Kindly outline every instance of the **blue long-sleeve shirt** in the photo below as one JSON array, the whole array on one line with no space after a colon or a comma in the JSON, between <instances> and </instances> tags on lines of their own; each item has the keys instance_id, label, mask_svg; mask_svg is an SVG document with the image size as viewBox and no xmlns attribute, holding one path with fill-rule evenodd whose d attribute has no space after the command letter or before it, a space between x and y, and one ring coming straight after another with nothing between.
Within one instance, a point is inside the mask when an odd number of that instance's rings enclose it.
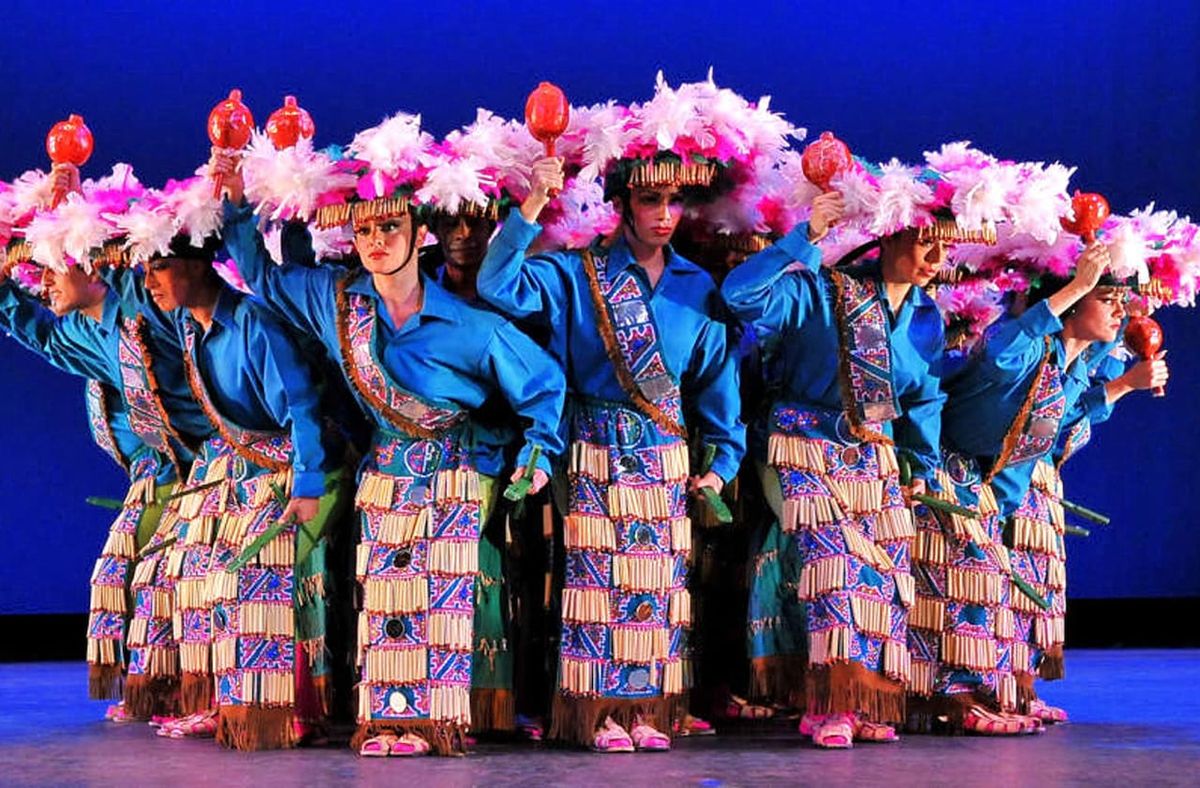
<instances>
[{"instance_id":1,"label":"blue long-sleeve shirt","mask_svg":"<svg viewBox=\"0 0 1200 788\"><path fill-rule=\"evenodd\" d=\"M1060 335L1062 323L1050 310L1048 302L1042 301L1015 318L1004 318L991 327L961 370L943 382L949 396L943 414L943 438L948 448L980 459L987 468L1002 452L1004 439L1023 404L1034 381L1046 350L1046 337L1050 338L1051 362L1059 368L1062 379L1065 413L1070 414L1089 385L1088 366L1082 354L1067 367L1065 347ZM993 479L993 486L1002 515L1010 515L1019 506L1030 484L1035 462L1027 461L1004 467Z\"/></svg>"},{"instance_id":2,"label":"blue long-sleeve shirt","mask_svg":"<svg viewBox=\"0 0 1200 788\"><path fill-rule=\"evenodd\" d=\"M773 374L778 380L778 401L816 406L828 410L844 409L839 372L839 331L836 314L836 292L829 272L821 266L821 251L807 240L808 225L802 222L775 244L752 256L728 273L721 292L734 315L756 334L764 356L772 359ZM902 416L887 425L899 449L913 459L913 476L929 480L939 463L940 412L945 399L938 378L944 346L943 324L936 305L920 288L912 287L897 312L893 313L882 286L878 293L889 320L893 381ZM863 265L853 275L870 276L882 281L877 266Z\"/></svg>"},{"instance_id":3,"label":"blue long-sleeve shirt","mask_svg":"<svg viewBox=\"0 0 1200 788\"><path fill-rule=\"evenodd\" d=\"M42 358L52 366L67 373L97 380L101 383L104 404L116 448L128 461L149 450L131 430L124 401L120 393L119 382L111 376L102 378L88 374L84 365L74 363L70 356L59 356L51 352L44 340L46 336L60 330L55 324L61 321L92 320L85 315L76 312L60 317L28 295L23 293L11 282L7 280L0 286L0 327L8 332L17 342ZM115 326L115 316L119 309L117 298L111 292L106 295L104 310L110 326ZM162 472L173 474L173 469L165 468Z\"/></svg>"},{"instance_id":4,"label":"blue long-sleeve shirt","mask_svg":"<svg viewBox=\"0 0 1200 788\"><path fill-rule=\"evenodd\" d=\"M667 249L662 276L653 290L623 239L616 242L606 256L609 278L628 268L643 279L644 290L653 292L648 303L658 328L665 366L679 382L687 413L696 415L699 438L717 449L712 469L727 482L736 475L746 446L745 427L741 424L735 353L728 347L727 327L719 318L721 306L713 281L703 270ZM588 279L579 253L552 253L526 258L526 251L542 229L513 211L490 246L477 278L477 289L483 298L508 316L549 331L549 350L564 367L569 390L576 395L633 405L617 378L597 326Z\"/></svg>"},{"instance_id":5,"label":"blue long-sleeve shirt","mask_svg":"<svg viewBox=\"0 0 1200 788\"><path fill-rule=\"evenodd\" d=\"M58 320L36 299L7 281L0 284L0 314L10 332L45 357L53 359L56 366L77 375L96 379L122 391L123 385L119 360L121 320L133 314L114 291L107 293L99 321L79 312L72 312ZM193 397L183 372L181 351L173 325L147 323L149 328L145 333L147 349L152 359L158 394L172 426L179 433L184 442L173 441L175 452L181 462L190 464L195 448L212 432L212 428ZM174 472L164 465L163 474Z\"/></svg>"},{"instance_id":6,"label":"blue long-sleeve shirt","mask_svg":"<svg viewBox=\"0 0 1200 788\"><path fill-rule=\"evenodd\" d=\"M250 288L290 323L320 339L329 356L345 367L338 327L337 285L344 276L355 277L346 286L347 294L360 293L376 302L378 358L393 378L413 394L476 412L492 394L500 393L519 416L531 422L524 432L526 442L516 457L519 466L527 463L533 444L541 444L544 453L537 465L549 473L551 456L561 455L566 446L559 434L565 387L562 371L546 353L498 314L470 306L427 277L423 277L424 297L421 309L402 325L396 327L370 277L332 265L275 265L267 254L249 208L226 203L223 242ZM468 438L477 470L493 476L504 470L504 443L496 440L499 431L485 429L471 419Z\"/></svg>"},{"instance_id":7,"label":"blue long-sleeve shirt","mask_svg":"<svg viewBox=\"0 0 1200 788\"><path fill-rule=\"evenodd\" d=\"M336 459L323 442L319 386L311 369L291 337L276 317L252 299L223 285L214 308L212 324L207 331L188 312L180 311L176 315L181 335L188 323L194 333L197 367L213 405L223 418L238 426L254 430L290 432L293 446L293 494L303 497L318 497L324 493L324 474L336 468Z\"/></svg>"}]
</instances>

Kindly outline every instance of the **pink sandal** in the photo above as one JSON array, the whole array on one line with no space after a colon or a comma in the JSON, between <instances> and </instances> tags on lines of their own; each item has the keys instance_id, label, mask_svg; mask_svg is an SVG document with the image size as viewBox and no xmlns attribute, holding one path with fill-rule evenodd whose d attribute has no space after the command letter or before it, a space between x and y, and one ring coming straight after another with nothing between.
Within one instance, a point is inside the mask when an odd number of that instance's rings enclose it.
<instances>
[{"instance_id":1,"label":"pink sandal","mask_svg":"<svg viewBox=\"0 0 1200 788\"><path fill-rule=\"evenodd\" d=\"M398 741L400 737L387 733L367 738L360 747L358 753L362 757L386 757L389 755L392 745Z\"/></svg>"},{"instance_id":2,"label":"pink sandal","mask_svg":"<svg viewBox=\"0 0 1200 788\"><path fill-rule=\"evenodd\" d=\"M702 719L686 713L682 718L676 720L672 727L672 734L679 737L715 735L716 731L712 724Z\"/></svg>"},{"instance_id":3,"label":"pink sandal","mask_svg":"<svg viewBox=\"0 0 1200 788\"><path fill-rule=\"evenodd\" d=\"M896 742L901 739L893 726L867 720L858 715L852 715L854 730L853 740L874 743L887 743Z\"/></svg>"},{"instance_id":4,"label":"pink sandal","mask_svg":"<svg viewBox=\"0 0 1200 788\"><path fill-rule=\"evenodd\" d=\"M544 729L542 723L539 719L518 714L515 719L515 724L520 734L526 739L533 742L542 742L544 735Z\"/></svg>"},{"instance_id":5,"label":"pink sandal","mask_svg":"<svg viewBox=\"0 0 1200 788\"><path fill-rule=\"evenodd\" d=\"M216 711L208 711L180 719L172 723L165 724L158 729L157 735L173 739L196 738L215 738L218 723Z\"/></svg>"},{"instance_id":6,"label":"pink sandal","mask_svg":"<svg viewBox=\"0 0 1200 788\"><path fill-rule=\"evenodd\" d=\"M850 749L853 745L854 729L850 715L842 714L829 716L812 734L812 741L817 747L825 749Z\"/></svg>"},{"instance_id":7,"label":"pink sandal","mask_svg":"<svg viewBox=\"0 0 1200 788\"><path fill-rule=\"evenodd\" d=\"M607 717L600 728L595 731L592 747L593 751L601 753L627 753L634 752L634 743L628 732L613 721L611 717Z\"/></svg>"},{"instance_id":8,"label":"pink sandal","mask_svg":"<svg viewBox=\"0 0 1200 788\"><path fill-rule=\"evenodd\" d=\"M117 704L113 704L108 706L105 713L105 719L110 722L117 724L122 724L136 721L136 718L129 714L123 701Z\"/></svg>"},{"instance_id":9,"label":"pink sandal","mask_svg":"<svg viewBox=\"0 0 1200 788\"><path fill-rule=\"evenodd\" d=\"M1069 722L1069 715L1065 710L1059 707L1050 706L1041 700L1034 700L1029 703L1028 710L1028 714L1046 724L1060 724Z\"/></svg>"},{"instance_id":10,"label":"pink sandal","mask_svg":"<svg viewBox=\"0 0 1200 788\"><path fill-rule=\"evenodd\" d=\"M1015 715L994 712L979 706L975 706L970 708L964 717L963 728L967 733L986 736L1007 736L1020 735L1026 732L1025 726L1019 718Z\"/></svg>"},{"instance_id":11,"label":"pink sandal","mask_svg":"<svg viewBox=\"0 0 1200 788\"><path fill-rule=\"evenodd\" d=\"M431 750L431 746L427 740L415 733L406 733L398 738L391 745L388 753L389 757L415 757L427 755Z\"/></svg>"},{"instance_id":12,"label":"pink sandal","mask_svg":"<svg viewBox=\"0 0 1200 788\"><path fill-rule=\"evenodd\" d=\"M632 728L631 735L635 749L648 752L665 752L670 750L671 743L669 737L651 726L640 722Z\"/></svg>"}]
</instances>

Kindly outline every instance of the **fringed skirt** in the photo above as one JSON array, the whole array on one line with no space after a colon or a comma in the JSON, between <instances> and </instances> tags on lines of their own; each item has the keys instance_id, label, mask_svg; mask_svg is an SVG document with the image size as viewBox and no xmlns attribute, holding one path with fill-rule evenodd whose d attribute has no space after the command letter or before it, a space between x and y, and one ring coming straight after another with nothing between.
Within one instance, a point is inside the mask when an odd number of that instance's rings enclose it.
<instances>
[{"instance_id":1,"label":"fringed skirt","mask_svg":"<svg viewBox=\"0 0 1200 788\"><path fill-rule=\"evenodd\" d=\"M355 504L360 514L361 540L357 548L357 576L362 588L362 608L359 615L357 649L360 682L358 686L358 727L350 745L357 750L367 738L384 733L415 733L428 740L436 754L449 755L465 753L464 737L470 726L474 607L484 493L480 475L469 465L456 432L441 441L413 439L399 434L377 432L360 477Z\"/></svg>"},{"instance_id":2,"label":"fringed skirt","mask_svg":"<svg viewBox=\"0 0 1200 788\"><path fill-rule=\"evenodd\" d=\"M558 687L553 703L551 738L586 746L592 744L594 732L607 716L628 727L638 715L660 730L667 732L691 682L686 640L691 621L691 601L688 589L688 558L692 546L691 523L687 515L688 448L681 438L663 432L652 420L617 403L573 402L570 418L569 503L564 527L565 563Z\"/></svg>"},{"instance_id":3,"label":"fringed skirt","mask_svg":"<svg viewBox=\"0 0 1200 788\"><path fill-rule=\"evenodd\" d=\"M980 512L980 519L935 511L923 505L914 506L917 534L912 560L916 599L909 621L908 639L912 668L909 720L912 727L923 731L933 726L935 720L947 720L952 728L960 728L966 711L974 704L1008 712L1016 709L1016 686L1010 661L1014 623L1009 604L1011 590L1009 557L1002 541L1002 523L993 493L982 481L975 461L947 452L944 471L939 473L936 497Z\"/></svg>"},{"instance_id":4,"label":"fringed skirt","mask_svg":"<svg viewBox=\"0 0 1200 788\"><path fill-rule=\"evenodd\" d=\"M89 668L89 697L93 699L118 699L123 697L126 672L131 669L127 625L131 620L130 588L138 550L146 532L152 532L161 512L157 499L157 476L161 467L160 457L152 455L135 459L130 469L131 484L119 512L113 522L90 579L90 597L87 639L87 661Z\"/></svg>"},{"instance_id":5,"label":"fringed skirt","mask_svg":"<svg viewBox=\"0 0 1200 788\"><path fill-rule=\"evenodd\" d=\"M1062 482L1058 472L1049 460L1039 460L1034 470L1030 487L1020 505L1010 520L1009 544L1013 570L1049 604L1049 609L1043 609L1028 597L1014 590L1012 607L1015 623L1015 636L1013 669L1017 673L1023 701L1033 700L1032 678L1058 679L1064 676L1063 647L1065 636L1065 589L1066 581L1064 535L1065 520L1062 504Z\"/></svg>"},{"instance_id":6,"label":"fringed skirt","mask_svg":"<svg viewBox=\"0 0 1200 788\"><path fill-rule=\"evenodd\" d=\"M474 732L506 732L514 730L515 702L513 691L513 650L511 646L511 619L505 563L507 516L493 507L486 507L494 515L486 518L482 536L479 542L479 572L475 586L474 647L471 690L471 725ZM493 500L491 479L481 477L484 502Z\"/></svg>"},{"instance_id":7,"label":"fringed skirt","mask_svg":"<svg viewBox=\"0 0 1200 788\"><path fill-rule=\"evenodd\" d=\"M804 693L806 710L815 714L861 712L878 721L898 721L904 718L905 689L911 673L905 633L914 595L909 556L916 529L900 489L896 457L891 445L857 442L842 433L842 413L780 404L773 412L767 458L776 478L767 478L766 498L780 502L779 515L783 534L793 534L800 565L798 596L804 604L803 620L807 657Z\"/></svg>"}]
</instances>

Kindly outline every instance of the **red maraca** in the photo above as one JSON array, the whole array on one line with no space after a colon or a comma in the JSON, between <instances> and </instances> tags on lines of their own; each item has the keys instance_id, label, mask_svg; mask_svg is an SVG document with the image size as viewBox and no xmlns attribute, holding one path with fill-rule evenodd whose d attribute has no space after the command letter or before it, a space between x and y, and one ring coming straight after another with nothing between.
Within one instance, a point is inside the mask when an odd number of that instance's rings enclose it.
<instances>
[{"instance_id":1,"label":"red maraca","mask_svg":"<svg viewBox=\"0 0 1200 788\"><path fill-rule=\"evenodd\" d=\"M829 192L832 179L849 168L852 164L851 152L847 145L834 136L832 132L824 131L818 139L806 146L801 158L802 169L805 177L824 192Z\"/></svg>"},{"instance_id":2,"label":"red maraca","mask_svg":"<svg viewBox=\"0 0 1200 788\"><path fill-rule=\"evenodd\" d=\"M1146 316L1134 316L1129 318L1124 335L1126 345L1143 360L1149 360L1154 358L1161 348L1164 340L1163 332L1159 324L1151 318ZM1157 398L1165 395L1164 387L1154 387L1152 394Z\"/></svg>"},{"instance_id":3,"label":"red maraca","mask_svg":"<svg viewBox=\"0 0 1200 788\"><path fill-rule=\"evenodd\" d=\"M309 113L298 105L295 96L289 95L284 98L284 105L270 114L266 126L266 132L276 150L283 150L297 144L300 139L311 139L315 133L315 125Z\"/></svg>"},{"instance_id":4,"label":"red maraca","mask_svg":"<svg viewBox=\"0 0 1200 788\"><path fill-rule=\"evenodd\" d=\"M208 137L214 146L227 149L241 149L249 142L255 123L249 108L241 102L242 94L240 90L233 88L227 98L216 105L210 113L207 124ZM223 176L218 173L214 179L214 197L219 199L223 185Z\"/></svg>"},{"instance_id":5,"label":"red maraca","mask_svg":"<svg viewBox=\"0 0 1200 788\"><path fill-rule=\"evenodd\" d=\"M1101 195L1097 193L1082 193L1077 190L1072 198L1073 221L1063 217L1060 221L1064 229L1083 238L1086 243L1091 244L1095 239L1095 234L1109 217L1111 212L1107 200Z\"/></svg>"},{"instance_id":6,"label":"red maraca","mask_svg":"<svg viewBox=\"0 0 1200 788\"><path fill-rule=\"evenodd\" d=\"M532 136L543 144L547 158L555 156L555 143L558 137L562 135L568 126L570 114L569 104L563 91L554 84L542 81L528 97L525 108L526 124ZM556 189L549 196L556 197Z\"/></svg>"},{"instance_id":7,"label":"red maraca","mask_svg":"<svg viewBox=\"0 0 1200 788\"><path fill-rule=\"evenodd\" d=\"M93 136L80 115L72 114L67 120L56 123L47 134L45 145L52 164L70 163L77 167L81 167L89 160L94 148ZM65 190L56 187L51 207L56 207L66 195Z\"/></svg>"}]
</instances>

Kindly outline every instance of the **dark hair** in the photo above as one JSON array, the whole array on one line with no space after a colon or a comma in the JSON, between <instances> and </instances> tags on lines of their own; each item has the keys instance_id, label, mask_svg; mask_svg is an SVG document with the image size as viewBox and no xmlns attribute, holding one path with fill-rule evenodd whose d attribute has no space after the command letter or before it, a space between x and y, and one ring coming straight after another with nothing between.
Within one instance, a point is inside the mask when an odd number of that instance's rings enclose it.
<instances>
[{"instance_id":1,"label":"dark hair","mask_svg":"<svg viewBox=\"0 0 1200 788\"><path fill-rule=\"evenodd\" d=\"M205 240L201 247L193 246L186 235L181 233L175 236L171 242L168 254L162 256L185 260L199 260L208 263L212 263L223 244L221 238L217 236L211 236Z\"/></svg>"}]
</instances>

